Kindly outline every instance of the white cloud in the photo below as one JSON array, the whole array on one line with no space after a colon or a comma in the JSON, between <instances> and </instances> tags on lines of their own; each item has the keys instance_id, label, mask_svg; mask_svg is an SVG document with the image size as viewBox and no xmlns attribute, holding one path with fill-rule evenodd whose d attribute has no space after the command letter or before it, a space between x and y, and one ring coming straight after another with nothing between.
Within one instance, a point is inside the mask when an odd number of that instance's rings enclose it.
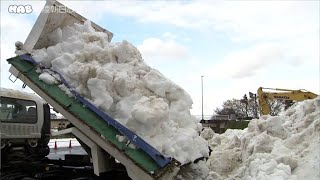
<instances>
[{"instance_id":1,"label":"white cloud","mask_svg":"<svg viewBox=\"0 0 320 180\"><path fill-rule=\"evenodd\" d=\"M96 12L98 6L101 12L106 12L121 16L134 17L137 21L145 23L152 23L169 24L184 28L191 28L207 32L220 31L229 35L232 39L237 41L241 40L270 40L288 38L292 38L313 32L318 32L319 28L319 1L222 1L194 1L190 2L182 1L175 1L171 2L165 1L150 2L146 1L106 1L101 2L87 3L63 2L70 5L72 9L79 10L86 10L84 12Z\"/></svg>"},{"instance_id":2,"label":"white cloud","mask_svg":"<svg viewBox=\"0 0 320 180\"><path fill-rule=\"evenodd\" d=\"M186 29L190 28L194 30L198 33L206 32L209 36L216 31L222 32L239 45L242 46L241 42L247 41L253 42L252 48L242 50L239 52L232 52L224 59L229 62L223 63L222 67L226 67L235 66L231 75L235 77L244 77L252 75L259 71L259 69L263 69L271 63L277 61L272 59L280 59L280 56L286 56L288 64L298 64L304 61L318 61L319 53L319 1L193 1L189 2L183 1L159 1L155 2L125 1L116 2L112 1L102 2L86 3L62 2L70 5L71 8L90 14L95 14L97 6L102 13L105 12L121 16L132 17L139 22L146 23L169 24ZM140 47L146 57L155 55L160 56L159 49L153 48L165 44L170 44L176 47L176 43L160 39L147 39ZM243 64L229 59L236 59L237 54L245 58ZM270 43L277 46L275 47L261 48L261 44ZM164 39L168 38L172 40L177 40L169 33L165 33L163 37ZM161 53L172 55L172 51L169 49ZM267 59L268 55L270 57L267 64L261 59ZM181 49L178 44L177 49ZM181 54L178 50L177 54Z\"/></svg>"},{"instance_id":3,"label":"white cloud","mask_svg":"<svg viewBox=\"0 0 320 180\"><path fill-rule=\"evenodd\" d=\"M262 69L263 69L277 61L279 62L284 56L283 51L281 51L281 48L271 44L259 44L259 45L238 51L232 52L225 56L221 62L221 63L213 65L214 67L213 71L208 69L208 74L212 74L209 72L214 72L214 74L218 73L227 77L236 78L242 78L249 77L254 75Z\"/></svg>"},{"instance_id":4,"label":"white cloud","mask_svg":"<svg viewBox=\"0 0 320 180\"><path fill-rule=\"evenodd\" d=\"M157 38L151 37L153 38L148 38L144 40L142 44L137 47L142 54L144 58L149 60L161 58L166 58L172 60L185 58L187 55L187 49L182 45L173 40L168 38L164 39Z\"/></svg>"},{"instance_id":5,"label":"white cloud","mask_svg":"<svg viewBox=\"0 0 320 180\"><path fill-rule=\"evenodd\" d=\"M212 64L210 69L206 73L214 77L217 73L225 77L234 78L244 78L254 76L266 71L271 72L274 67L280 67L286 68L289 66L300 68L298 67L304 64L308 64L313 66L319 66L319 49L319 45L315 44L320 41L318 40L297 41L293 40L280 43L261 43L250 46L250 47L241 49L237 51L230 52L221 59L218 63Z\"/></svg>"},{"instance_id":6,"label":"white cloud","mask_svg":"<svg viewBox=\"0 0 320 180\"><path fill-rule=\"evenodd\" d=\"M32 27L32 23L27 17L33 15L19 14L9 14L7 9L10 4L27 4L24 2L17 2L13 3L8 1L6 2L1 2L1 59L1 87L5 87L9 88L10 87L16 89L21 89L22 84L21 82L17 82L14 84L8 79L10 74L8 70L10 66L6 60L7 59L15 56L14 52L15 50L15 42L18 41L24 42L26 38Z\"/></svg>"},{"instance_id":7,"label":"white cloud","mask_svg":"<svg viewBox=\"0 0 320 180\"><path fill-rule=\"evenodd\" d=\"M173 40L177 38L177 36L169 32L165 32L162 36L164 38L168 39L172 39Z\"/></svg>"}]
</instances>

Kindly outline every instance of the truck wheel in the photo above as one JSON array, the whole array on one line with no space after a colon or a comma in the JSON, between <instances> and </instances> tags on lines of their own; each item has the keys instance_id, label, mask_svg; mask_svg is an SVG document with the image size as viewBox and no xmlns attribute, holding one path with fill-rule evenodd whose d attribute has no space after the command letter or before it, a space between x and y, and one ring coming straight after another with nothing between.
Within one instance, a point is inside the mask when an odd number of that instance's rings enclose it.
<instances>
[{"instance_id":1,"label":"truck wheel","mask_svg":"<svg viewBox=\"0 0 320 180\"><path fill-rule=\"evenodd\" d=\"M11 148L7 146L3 146L5 147L1 148L1 165L5 164L7 162L9 150Z\"/></svg>"},{"instance_id":2,"label":"truck wheel","mask_svg":"<svg viewBox=\"0 0 320 180\"><path fill-rule=\"evenodd\" d=\"M40 156L44 157L48 155L50 153L50 149L49 146L45 145L47 146L41 146L37 147L37 152Z\"/></svg>"},{"instance_id":3,"label":"truck wheel","mask_svg":"<svg viewBox=\"0 0 320 180\"><path fill-rule=\"evenodd\" d=\"M7 141L5 140L1 140L1 150L5 148L7 145Z\"/></svg>"}]
</instances>

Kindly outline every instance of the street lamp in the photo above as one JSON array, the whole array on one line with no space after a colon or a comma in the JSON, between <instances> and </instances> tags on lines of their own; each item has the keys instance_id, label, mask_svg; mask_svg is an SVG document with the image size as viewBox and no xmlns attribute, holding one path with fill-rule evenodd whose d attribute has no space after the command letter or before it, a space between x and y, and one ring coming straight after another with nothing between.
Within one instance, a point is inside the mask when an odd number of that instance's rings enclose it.
<instances>
[{"instance_id":1,"label":"street lamp","mask_svg":"<svg viewBox=\"0 0 320 180\"><path fill-rule=\"evenodd\" d=\"M202 120L204 120L203 106L203 77L205 76L201 76L201 84L202 98Z\"/></svg>"}]
</instances>

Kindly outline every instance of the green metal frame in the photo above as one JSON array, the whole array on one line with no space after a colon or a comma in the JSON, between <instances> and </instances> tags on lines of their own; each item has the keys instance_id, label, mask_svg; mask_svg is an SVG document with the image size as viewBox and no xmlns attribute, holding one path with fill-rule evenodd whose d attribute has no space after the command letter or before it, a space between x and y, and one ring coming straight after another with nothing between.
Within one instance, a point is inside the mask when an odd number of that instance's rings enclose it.
<instances>
[{"instance_id":1,"label":"green metal frame","mask_svg":"<svg viewBox=\"0 0 320 180\"><path fill-rule=\"evenodd\" d=\"M156 162L146 153L140 149L132 149L126 146L126 143L117 141L116 135L121 134L117 129L110 125L106 122L94 112L90 109L86 107L80 102L74 98L70 97L55 84L51 85L39 80L39 75L36 71L36 67L31 63L27 61L23 60L18 56L6 60L37 86L64 108L68 110L72 114L104 137L114 145L118 149L122 151L131 159L137 164L141 167L148 172L155 172L160 169Z\"/></svg>"}]
</instances>

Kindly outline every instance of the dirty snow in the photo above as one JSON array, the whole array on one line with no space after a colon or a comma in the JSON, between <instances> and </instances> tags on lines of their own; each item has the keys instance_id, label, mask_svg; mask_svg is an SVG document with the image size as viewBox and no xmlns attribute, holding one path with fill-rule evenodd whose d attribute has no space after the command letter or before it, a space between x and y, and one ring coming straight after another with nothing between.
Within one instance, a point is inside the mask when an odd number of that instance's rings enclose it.
<instances>
[{"instance_id":1,"label":"dirty snow","mask_svg":"<svg viewBox=\"0 0 320 180\"><path fill-rule=\"evenodd\" d=\"M109 43L107 34L100 32L95 32L88 20L84 25L76 24L59 29L51 33L48 37L52 43L56 45L46 48L33 51L32 56L39 63L61 74L75 90L95 105L112 117L133 131L154 147L165 155L175 158L183 164L194 160L200 157L208 157L208 142L199 136L198 132L202 127L197 122L196 118L189 113L192 106L192 99L183 89L165 77L158 71L150 67L144 62L138 49L128 42L124 41L117 43ZM50 84L54 82L43 70L39 78ZM61 89L66 90L66 86L60 86ZM120 137L120 141L125 140Z\"/></svg>"},{"instance_id":2,"label":"dirty snow","mask_svg":"<svg viewBox=\"0 0 320 180\"><path fill-rule=\"evenodd\" d=\"M215 134L211 129L207 129L202 132L201 136L209 141L212 152L205 166L202 163L202 176L206 175L205 179L246 179L250 180L259 179L297 179L320 180L320 96L315 99L298 103L286 111L283 115L277 116L263 116L259 119L255 119L250 122L248 128L244 130L228 130L223 134ZM204 169L207 167L211 170L209 171Z\"/></svg>"}]
</instances>

